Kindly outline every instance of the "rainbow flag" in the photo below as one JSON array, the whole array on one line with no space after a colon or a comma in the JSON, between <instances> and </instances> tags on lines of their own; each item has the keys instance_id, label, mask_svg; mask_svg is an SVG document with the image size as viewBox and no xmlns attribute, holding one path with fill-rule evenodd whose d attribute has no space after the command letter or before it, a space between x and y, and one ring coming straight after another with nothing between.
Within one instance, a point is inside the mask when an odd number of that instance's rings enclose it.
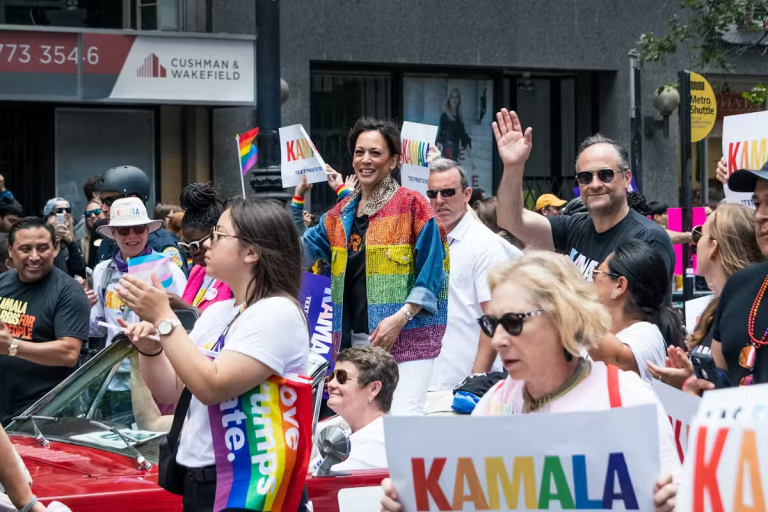
<instances>
[{"instance_id":1,"label":"rainbow flag","mask_svg":"<svg viewBox=\"0 0 768 512\"><path fill-rule=\"evenodd\" d=\"M238 397L208 408L216 464L217 482L214 512L229 508L269 511L292 511L298 508L306 477L311 452L312 422L312 389L310 379L300 376L287 377L274 375L260 385Z\"/></svg>"},{"instance_id":2,"label":"rainbow flag","mask_svg":"<svg viewBox=\"0 0 768 512\"><path fill-rule=\"evenodd\" d=\"M155 274L162 283L163 287L167 289L173 284L173 276L171 268L171 259L161 254L154 252L148 255L131 258L127 261L129 275L133 275L152 285L151 275Z\"/></svg>"},{"instance_id":3,"label":"rainbow flag","mask_svg":"<svg viewBox=\"0 0 768 512\"><path fill-rule=\"evenodd\" d=\"M246 132L241 136L237 137L239 149L241 169L243 174L247 173L258 161L258 148L255 142L255 140L259 133L259 128L257 127Z\"/></svg>"}]
</instances>

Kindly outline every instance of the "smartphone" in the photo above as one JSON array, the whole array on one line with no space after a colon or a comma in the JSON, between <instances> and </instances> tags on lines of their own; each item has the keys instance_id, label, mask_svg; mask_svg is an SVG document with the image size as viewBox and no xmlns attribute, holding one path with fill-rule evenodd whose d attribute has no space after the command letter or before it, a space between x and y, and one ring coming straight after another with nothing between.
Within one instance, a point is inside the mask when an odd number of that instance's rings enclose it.
<instances>
[{"instance_id":1,"label":"smartphone","mask_svg":"<svg viewBox=\"0 0 768 512\"><path fill-rule=\"evenodd\" d=\"M67 224L66 219L66 215L63 213L58 213L55 215L56 219L56 223L61 225L65 225Z\"/></svg>"},{"instance_id":2,"label":"smartphone","mask_svg":"<svg viewBox=\"0 0 768 512\"><path fill-rule=\"evenodd\" d=\"M722 387L718 375L718 370L711 354L712 353L695 351L691 355L691 359L696 377L702 379L706 380L714 384L716 388Z\"/></svg>"}]
</instances>

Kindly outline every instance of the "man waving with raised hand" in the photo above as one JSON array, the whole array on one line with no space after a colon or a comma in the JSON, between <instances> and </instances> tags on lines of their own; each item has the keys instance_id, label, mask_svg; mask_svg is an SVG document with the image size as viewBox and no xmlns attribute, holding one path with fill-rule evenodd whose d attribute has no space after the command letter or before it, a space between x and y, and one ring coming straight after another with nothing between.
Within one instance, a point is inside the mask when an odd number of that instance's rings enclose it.
<instances>
[{"instance_id":1,"label":"man waving with raised hand","mask_svg":"<svg viewBox=\"0 0 768 512\"><path fill-rule=\"evenodd\" d=\"M531 247L546 250L554 250L568 255L590 282L593 270L624 240L637 239L650 244L664 259L671 279L674 268L675 254L668 235L660 226L628 207L626 195L631 183L632 173L629 167L627 150L616 142L599 134L588 137L580 146L576 166L576 174L582 198L588 212L569 216L564 215L547 218L525 209L523 195L524 167L532 148L532 128L523 131L516 113L502 108L493 127L499 154L504 164L504 171L498 191L498 224Z\"/></svg>"}]
</instances>

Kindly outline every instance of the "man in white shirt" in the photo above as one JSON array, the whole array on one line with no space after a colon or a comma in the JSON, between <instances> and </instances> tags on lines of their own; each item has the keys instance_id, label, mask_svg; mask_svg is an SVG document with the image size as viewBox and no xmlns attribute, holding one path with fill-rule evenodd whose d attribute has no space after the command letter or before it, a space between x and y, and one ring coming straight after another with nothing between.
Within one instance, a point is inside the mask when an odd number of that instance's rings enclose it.
<instances>
[{"instance_id":1,"label":"man in white shirt","mask_svg":"<svg viewBox=\"0 0 768 512\"><path fill-rule=\"evenodd\" d=\"M496 358L490 339L481 332L477 319L485 313L491 295L487 282L487 274L492 267L504 261L518 257L521 252L482 224L467 207L472 192L466 172L456 161L440 158L431 162L427 193L431 204L447 233L450 259L450 272L447 328L442 341L442 350L435 362L429 391L449 391L472 373L481 373L490 371Z\"/></svg>"}]
</instances>

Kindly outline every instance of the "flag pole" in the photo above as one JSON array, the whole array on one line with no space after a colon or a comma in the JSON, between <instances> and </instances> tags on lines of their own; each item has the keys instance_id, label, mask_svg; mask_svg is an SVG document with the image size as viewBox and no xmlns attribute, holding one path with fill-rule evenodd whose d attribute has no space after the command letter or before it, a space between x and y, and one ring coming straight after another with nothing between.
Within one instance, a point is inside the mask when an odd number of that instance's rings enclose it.
<instances>
[{"instance_id":1,"label":"flag pole","mask_svg":"<svg viewBox=\"0 0 768 512\"><path fill-rule=\"evenodd\" d=\"M246 195L244 183L244 175L242 167L242 162L240 154L240 146L239 142L240 138L239 135L236 135L236 144L237 150L236 154L240 172L240 176L241 184L243 199L246 199Z\"/></svg>"}]
</instances>

